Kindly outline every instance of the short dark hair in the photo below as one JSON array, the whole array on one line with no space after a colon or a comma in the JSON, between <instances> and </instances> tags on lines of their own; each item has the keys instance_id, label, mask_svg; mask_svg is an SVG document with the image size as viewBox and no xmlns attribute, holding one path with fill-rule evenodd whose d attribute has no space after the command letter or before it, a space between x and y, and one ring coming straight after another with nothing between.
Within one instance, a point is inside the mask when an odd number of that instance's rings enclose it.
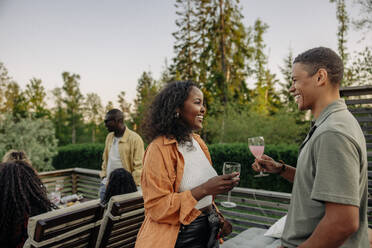
<instances>
[{"instance_id":1,"label":"short dark hair","mask_svg":"<svg viewBox=\"0 0 372 248\"><path fill-rule=\"evenodd\" d=\"M309 75L312 76L320 69L322 68L326 70L328 74L329 79L332 84L340 84L343 77L344 67L342 59L332 50L330 48L322 47L318 47L306 51L298 55L294 60L293 64L298 63L304 64Z\"/></svg>"},{"instance_id":2,"label":"short dark hair","mask_svg":"<svg viewBox=\"0 0 372 248\"><path fill-rule=\"evenodd\" d=\"M137 188L135 183L133 177L130 172L129 172L123 168L119 168L114 170L110 173L107 186L105 193L103 201L102 199L102 204L107 204L112 196L118 195L135 192L137 191Z\"/></svg>"},{"instance_id":3,"label":"short dark hair","mask_svg":"<svg viewBox=\"0 0 372 248\"><path fill-rule=\"evenodd\" d=\"M108 111L106 115L108 115L116 118L114 119L116 120L124 120L124 116L122 111L118 109L112 109Z\"/></svg>"},{"instance_id":4,"label":"short dark hair","mask_svg":"<svg viewBox=\"0 0 372 248\"><path fill-rule=\"evenodd\" d=\"M191 141L190 134L192 130L176 113L177 108L181 109L187 99L192 87L197 87L195 83L191 81L174 81L168 83L155 97L149 108L145 119L143 125L144 132L146 137L150 142L157 137L163 135L169 138L174 138L181 144L187 141Z\"/></svg>"}]
</instances>

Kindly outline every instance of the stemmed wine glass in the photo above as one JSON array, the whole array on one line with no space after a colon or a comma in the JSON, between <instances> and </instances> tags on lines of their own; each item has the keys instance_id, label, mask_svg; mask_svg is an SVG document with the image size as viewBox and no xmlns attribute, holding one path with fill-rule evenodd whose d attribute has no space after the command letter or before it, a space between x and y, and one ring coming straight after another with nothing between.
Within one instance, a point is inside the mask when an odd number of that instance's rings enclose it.
<instances>
[{"instance_id":1,"label":"stemmed wine glass","mask_svg":"<svg viewBox=\"0 0 372 248\"><path fill-rule=\"evenodd\" d=\"M255 158L260 159L264 152L264 138L261 136L256 136L258 137L254 137L248 138L248 145L251 152L254 156ZM270 174L264 174L262 170L261 169L260 174L253 176L256 177L260 177L267 176Z\"/></svg>"},{"instance_id":2,"label":"stemmed wine glass","mask_svg":"<svg viewBox=\"0 0 372 248\"><path fill-rule=\"evenodd\" d=\"M241 170L241 166L240 163L234 162L224 162L223 169L223 174L230 174L234 172L239 172L239 174ZM231 195L231 191L229 191L228 194L227 201L221 202L221 205L227 208L231 208L236 207L236 203L230 201Z\"/></svg>"}]
</instances>

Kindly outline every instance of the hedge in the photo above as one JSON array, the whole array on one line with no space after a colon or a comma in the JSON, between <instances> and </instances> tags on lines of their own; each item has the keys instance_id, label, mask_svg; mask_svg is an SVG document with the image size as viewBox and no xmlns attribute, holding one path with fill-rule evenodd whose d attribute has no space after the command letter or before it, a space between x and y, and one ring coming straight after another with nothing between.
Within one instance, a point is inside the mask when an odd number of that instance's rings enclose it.
<instances>
[{"instance_id":1,"label":"hedge","mask_svg":"<svg viewBox=\"0 0 372 248\"><path fill-rule=\"evenodd\" d=\"M251 169L251 164L253 163L254 159L248 148L247 144L241 143L234 143L230 144L213 144L208 146L211 154L213 164L219 175L222 175L222 168L225 161L237 162L241 163L241 180L239 186L243 187L261 189L285 192L291 192L292 184L281 177L277 175L271 175L266 177L256 178L253 176L258 174ZM79 167L100 170L102 161L102 155L104 148L104 144L80 144L66 146L58 148L58 155L55 156L53 160L53 166L57 169L61 169ZM280 159L291 165L295 166L297 161L298 149L298 145L288 145L283 144L279 145L265 145L265 153L276 160Z\"/></svg>"}]
</instances>

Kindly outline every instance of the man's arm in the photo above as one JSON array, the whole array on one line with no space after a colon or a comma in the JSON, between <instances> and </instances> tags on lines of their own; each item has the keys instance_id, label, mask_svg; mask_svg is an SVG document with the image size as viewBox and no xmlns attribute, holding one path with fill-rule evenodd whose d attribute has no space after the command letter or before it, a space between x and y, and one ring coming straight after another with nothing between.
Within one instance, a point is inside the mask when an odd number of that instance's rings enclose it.
<instances>
[{"instance_id":1,"label":"man's arm","mask_svg":"<svg viewBox=\"0 0 372 248\"><path fill-rule=\"evenodd\" d=\"M282 171L279 173L280 175L281 176L290 182L294 183L294 179L296 172L296 168L285 164L281 164L281 166L285 166L284 171ZM281 170L283 170L282 168Z\"/></svg>"},{"instance_id":2,"label":"man's arm","mask_svg":"<svg viewBox=\"0 0 372 248\"><path fill-rule=\"evenodd\" d=\"M297 247L302 248L329 248L338 247L342 245L352 234L358 230L359 226L359 208L355 206L350 205L346 205L326 202L326 209L324 217L321 220L311 236L303 243Z\"/></svg>"},{"instance_id":3,"label":"man's arm","mask_svg":"<svg viewBox=\"0 0 372 248\"><path fill-rule=\"evenodd\" d=\"M252 169L256 171L256 172L260 172L261 171L275 174L279 174L284 178L289 181L293 183L296 171L296 168L285 164L283 163L276 162L275 160L268 156L264 154L263 154L260 159L255 159L254 163L252 165Z\"/></svg>"},{"instance_id":4,"label":"man's arm","mask_svg":"<svg viewBox=\"0 0 372 248\"><path fill-rule=\"evenodd\" d=\"M144 145L141 137L139 136L135 139L134 143L134 147L133 162L133 168L132 175L137 186L140 186L142 169L143 167Z\"/></svg>"},{"instance_id":5,"label":"man's arm","mask_svg":"<svg viewBox=\"0 0 372 248\"><path fill-rule=\"evenodd\" d=\"M108 137L107 135L105 142L105 146L102 157L103 162L102 163L101 167L100 176L101 178L106 177L107 160L108 156L108 148L107 141Z\"/></svg>"}]
</instances>

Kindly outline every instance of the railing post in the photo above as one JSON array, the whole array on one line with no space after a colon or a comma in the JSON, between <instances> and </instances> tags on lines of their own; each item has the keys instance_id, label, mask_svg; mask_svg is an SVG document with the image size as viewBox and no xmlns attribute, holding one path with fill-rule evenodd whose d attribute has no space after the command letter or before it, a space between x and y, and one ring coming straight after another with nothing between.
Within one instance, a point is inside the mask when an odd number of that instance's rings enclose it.
<instances>
[{"instance_id":1,"label":"railing post","mask_svg":"<svg viewBox=\"0 0 372 248\"><path fill-rule=\"evenodd\" d=\"M78 173L74 172L72 174L72 194L76 194L77 192L77 174Z\"/></svg>"}]
</instances>

